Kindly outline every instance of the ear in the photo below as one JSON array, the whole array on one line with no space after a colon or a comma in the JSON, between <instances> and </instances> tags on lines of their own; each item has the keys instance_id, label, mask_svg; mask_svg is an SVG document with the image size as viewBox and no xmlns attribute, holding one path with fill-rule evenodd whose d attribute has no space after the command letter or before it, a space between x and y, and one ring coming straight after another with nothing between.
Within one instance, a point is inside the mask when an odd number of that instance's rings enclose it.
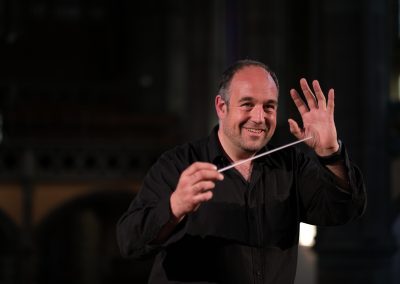
<instances>
[{"instance_id":1,"label":"ear","mask_svg":"<svg viewBox=\"0 0 400 284\"><path fill-rule=\"evenodd\" d=\"M227 107L226 103L222 98L220 95L217 95L215 99L215 106L218 117L220 119L224 117L225 117L227 111Z\"/></svg>"}]
</instances>

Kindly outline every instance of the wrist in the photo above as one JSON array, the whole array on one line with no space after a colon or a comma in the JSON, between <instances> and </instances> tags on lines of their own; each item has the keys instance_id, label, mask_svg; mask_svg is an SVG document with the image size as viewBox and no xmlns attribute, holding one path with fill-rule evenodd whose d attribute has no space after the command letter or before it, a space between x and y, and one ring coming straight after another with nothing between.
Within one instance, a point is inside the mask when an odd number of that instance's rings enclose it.
<instances>
[{"instance_id":1,"label":"wrist","mask_svg":"<svg viewBox=\"0 0 400 284\"><path fill-rule=\"evenodd\" d=\"M329 165L334 164L340 161L344 160L342 153L342 144L341 140L338 140L338 146L336 147L336 151L332 152L330 153L332 154L324 155L320 155L317 153L318 160L319 160L321 164L325 165Z\"/></svg>"},{"instance_id":2,"label":"wrist","mask_svg":"<svg viewBox=\"0 0 400 284\"><path fill-rule=\"evenodd\" d=\"M185 214L183 211L182 213L180 209L179 211L175 198L174 193L173 193L170 198L170 214L169 223L173 223L177 224L178 223L184 218Z\"/></svg>"},{"instance_id":3,"label":"wrist","mask_svg":"<svg viewBox=\"0 0 400 284\"><path fill-rule=\"evenodd\" d=\"M318 157L323 157L321 158L327 157L333 155L334 155L340 151L341 149L341 143L339 139L338 139L335 144L330 147L326 148L319 148L315 149L315 152Z\"/></svg>"}]
</instances>

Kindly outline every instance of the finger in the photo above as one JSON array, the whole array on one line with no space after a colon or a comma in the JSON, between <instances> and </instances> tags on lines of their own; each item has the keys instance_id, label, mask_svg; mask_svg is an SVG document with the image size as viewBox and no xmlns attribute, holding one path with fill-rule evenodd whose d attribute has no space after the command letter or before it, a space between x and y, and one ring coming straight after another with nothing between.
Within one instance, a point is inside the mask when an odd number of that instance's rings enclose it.
<instances>
[{"instance_id":1,"label":"finger","mask_svg":"<svg viewBox=\"0 0 400 284\"><path fill-rule=\"evenodd\" d=\"M186 175L192 175L196 172L202 170L217 170L217 167L214 165L210 163L204 162L195 162L186 169L183 173Z\"/></svg>"},{"instance_id":2,"label":"finger","mask_svg":"<svg viewBox=\"0 0 400 284\"><path fill-rule=\"evenodd\" d=\"M194 200L194 202L199 204L203 202L209 201L213 196L213 192L211 191L207 191L203 193L195 196L193 200ZM199 207L195 208L196 209Z\"/></svg>"},{"instance_id":3,"label":"finger","mask_svg":"<svg viewBox=\"0 0 400 284\"><path fill-rule=\"evenodd\" d=\"M192 184L195 184L202 181L212 181L223 180L223 175L217 171L215 170L199 170L189 176Z\"/></svg>"},{"instance_id":4,"label":"finger","mask_svg":"<svg viewBox=\"0 0 400 284\"><path fill-rule=\"evenodd\" d=\"M292 99L301 115L308 112L309 110L307 106L301 98L297 91L295 89L291 89L290 92Z\"/></svg>"},{"instance_id":5,"label":"finger","mask_svg":"<svg viewBox=\"0 0 400 284\"><path fill-rule=\"evenodd\" d=\"M288 119L289 127L290 127L290 131L296 138L301 139L303 138L304 134L302 130L298 125L297 122L292 119Z\"/></svg>"},{"instance_id":6,"label":"finger","mask_svg":"<svg viewBox=\"0 0 400 284\"><path fill-rule=\"evenodd\" d=\"M306 80L307 79L302 78L301 80L300 78L300 85L307 102L309 108L312 109L318 108L318 107L315 95L312 92Z\"/></svg>"},{"instance_id":7,"label":"finger","mask_svg":"<svg viewBox=\"0 0 400 284\"><path fill-rule=\"evenodd\" d=\"M215 183L211 181L203 181L196 183L193 187L195 192L198 194L205 193L203 192L209 191L215 188Z\"/></svg>"},{"instance_id":8,"label":"finger","mask_svg":"<svg viewBox=\"0 0 400 284\"><path fill-rule=\"evenodd\" d=\"M315 93L318 104L318 107L323 109L326 110L326 100L319 83L317 80L312 81L313 87Z\"/></svg>"},{"instance_id":9,"label":"finger","mask_svg":"<svg viewBox=\"0 0 400 284\"><path fill-rule=\"evenodd\" d=\"M328 93L328 98L327 109L330 114L333 114L334 112L334 97L335 97L334 93L334 89L330 89Z\"/></svg>"}]
</instances>

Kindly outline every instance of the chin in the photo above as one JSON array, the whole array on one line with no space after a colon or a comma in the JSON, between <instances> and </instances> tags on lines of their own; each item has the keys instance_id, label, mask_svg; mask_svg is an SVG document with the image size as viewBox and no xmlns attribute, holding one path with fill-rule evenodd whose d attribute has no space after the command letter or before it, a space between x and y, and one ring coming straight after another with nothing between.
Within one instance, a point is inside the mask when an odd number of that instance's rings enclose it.
<instances>
[{"instance_id":1,"label":"chin","mask_svg":"<svg viewBox=\"0 0 400 284\"><path fill-rule=\"evenodd\" d=\"M267 144L265 143L261 143L263 144L251 145L244 145L243 148L246 152L253 153L257 152L261 149Z\"/></svg>"}]
</instances>

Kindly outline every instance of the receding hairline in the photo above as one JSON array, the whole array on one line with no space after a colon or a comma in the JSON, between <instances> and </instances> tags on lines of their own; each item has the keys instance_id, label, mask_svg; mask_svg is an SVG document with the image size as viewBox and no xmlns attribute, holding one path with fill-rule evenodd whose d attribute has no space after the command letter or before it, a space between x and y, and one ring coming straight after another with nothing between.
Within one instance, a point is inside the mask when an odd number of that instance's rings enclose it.
<instances>
[{"instance_id":1,"label":"receding hairline","mask_svg":"<svg viewBox=\"0 0 400 284\"><path fill-rule=\"evenodd\" d=\"M267 79L269 75L274 82L279 93L279 83L276 74L265 64L259 61L247 59L237 61L226 69L223 73L220 81L217 95L221 96L225 101L229 102L229 96L230 86L233 79L238 72L248 67L259 67L267 72Z\"/></svg>"}]
</instances>

